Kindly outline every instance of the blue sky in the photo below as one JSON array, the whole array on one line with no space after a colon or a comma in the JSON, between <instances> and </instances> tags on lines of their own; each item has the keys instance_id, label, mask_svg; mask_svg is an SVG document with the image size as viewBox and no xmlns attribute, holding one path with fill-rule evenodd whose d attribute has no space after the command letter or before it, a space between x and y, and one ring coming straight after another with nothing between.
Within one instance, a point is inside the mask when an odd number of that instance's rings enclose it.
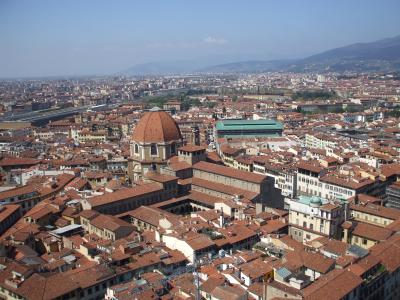
<instances>
[{"instance_id":1,"label":"blue sky","mask_svg":"<svg viewBox=\"0 0 400 300\"><path fill-rule=\"evenodd\" d=\"M333 48L357 42L367 42L400 34L400 1L338 0L245 0L209 0L109 1L92 0L44 1L38 0L32 1L0 0L0 77L56 76L61 75L106 74L122 71L136 64L151 62L196 61L206 64L224 63L242 60L300 58Z\"/></svg>"}]
</instances>

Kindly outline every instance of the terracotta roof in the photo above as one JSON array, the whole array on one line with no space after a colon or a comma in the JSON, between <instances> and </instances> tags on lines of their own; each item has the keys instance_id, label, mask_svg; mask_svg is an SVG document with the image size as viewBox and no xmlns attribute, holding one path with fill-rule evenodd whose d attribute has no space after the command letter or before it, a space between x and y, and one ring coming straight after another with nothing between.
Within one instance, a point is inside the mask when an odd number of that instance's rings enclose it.
<instances>
[{"instance_id":1,"label":"terracotta roof","mask_svg":"<svg viewBox=\"0 0 400 300\"><path fill-rule=\"evenodd\" d=\"M319 173L324 170L324 167L323 167L317 163L313 163L304 161L300 161L297 166L300 169L304 169L312 172Z\"/></svg>"},{"instance_id":2,"label":"terracotta roof","mask_svg":"<svg viewBox=\"0 0 400 300\"><path fill-rule=\"evenodd\" d=\"M207 148L203 146L199 146L189 144L179 148L178 150L181 151L192 152L201 151L205 151L206 149Z\"/></svg>"},{"instance_id":3,"label":"terracotta roof","mask_svg":"<svg viewBox=\"0 0 400 300\"><path fill-rule=\"evenodd\" d=\"M330 239L326 237L321 237L314 240L320 242L322 245L321 250L327 252L335 254L339 256L341 256L345 255L347 250L349 246L347 243L337 240L333 239Z\"/></svg>"},{"instance_id":4,"label":"terracotta roof","mask_svg":"<svg viewBox=\"0 0 400 300\"><path fill-rule=\"evenodd\" d=\"M363 275L381 262L380 261L377 257L371 254L363 258L356 263L348 267L348 270L359 276Z\"/></svg>"},{"instance_id":5,"label":"terracotta roof","mask_svg":"<svg viewBox=\"0 0 400 300\"><path fill-rule=\"evenodd\" d=\"M135 129L132 138L135 142L150 143L167 142L181 140L182 138L180 130L174 119L165 111L149 111L151 112L146 112L140 120Z\"/></svg>"},{"instance_id":6,"label":"terracotta roof","mask_svg":"<svg viewBox=\"0 0 400 300\"><path fill-rule=\"evenodd\" d=\"M199 250L214 246L215 244L209 237L203 234L193 233L195 232L190 232L184 236L183 240L185 240L188 245L194 250Z\"/></svg>"},{"instance_id":7,"label":"terracotta roof","mask_svg":"<svg viewBox=\"0 0 400 300\"><path fill-rule=\"evenodd\" d=\"M80 212L79 215L84 218L87 219L91 220L92 219L99 215L99 213L93 210L84 210Z\"/></svg>"},{"instance_id":8,"label":"terracotta roof","mask_svg":"<svg viewBox=\"0 0 400 300\"><path fill-rule=\"evenodd\" d=\"M400 211L396 209L386 207L377 205L370 203L369 203L365 205L350 205L350 209L354 211L358 211L372 215L378 216L393 220L400 219Z\"/></svg>"},{"instance_id":9,"label":"terracotta roof","mask_svg":"<svg viewBox=\"0 0 400 300\"><path fill-rule=\"evenodd\" d=\"M213 162L218 163L222 162L222 160L219 156L215 151L211 151L213 152L208 152L206 153L207 157L207 160L209 160Z\"/></svg>"},{"instance_id":10,"label":"terracotta roof","mask_svg":"<svg viewBox=\"0 0 400 300\"><path fill-rule=\"evenodd\" d=\"M176 172L179 171L189 169L193 168L192 167L191 165L184 161L181 161L177 162L172 162L168 164L168 168L169 168Z\"/></svg>"},{"instance_id":11,"label":"terracotta roof","mask_svg":"<svg viewBox=\"0 0 400 300\"><path fill-rule=\"evenodd\" d=\"M11 215L17 211L21 209L20 205L8 204L9 205L4 205L0 207L0 222L2 222ZM19 215L21 216L21 212Z\"/></svg>"},{"instance_id":12,"label":"terracotta roof","mask_svg":"<svg viewBox=\"0 0 400 300\"><path fill-rule=\"evenodd\" d=\"M41 163L41 160L39 160L31 158L2 158L4 159L0 160L0 167L16 166L31 165L35 165Z\"/></svg>"},{"instance_id":13,"label":"terracotta roof","mask_svg":"<svg viewBox=\"0 0 400 300\"><path fill-rule=\"evenodd\" d=\"M86 178L90 180L91 179L98 179L107 178L111 178L112 176L110 172L98 171L87 171L82 175Z\"/></svg>"},{"instance_id":14,"label":"terracotta roof","mask_svg":"<svg viewBox=\"0 0 400 300\"><path fill-rule=\"evenodd\" d=\"M345 255L340 257L336 260L336 265L341 267L344 268L354 263L357 259L358 258L352 255Z\"/></svg>"},{"instance_id":15,"label":"terracotta roof","mask_svg":"<svg viewBox=\"0 0 400 300\"><path fill-rule=\"evenodd\" d=\"M264 181L267 177L267 176L262 175L244 171L230 168L228 167L210 163L201 161L195 164L193 167L194 170L199 170L220 175L228 177L236 178L245 181L247 181L255 183L260 183Z\"/></svg>"},{"instance_id":16,"label":"terracotta roof","mask_svg":"<svg viewBox=\"0 0 400 300\"><path fill-rule=\"evenodd\" d=\"M399 175L400 173L400 164L385 164L381 166L381 173L386 177L392 176L395 175Z\"/></svg>"},{"instance_id":17,"label":"terracotta roof","mask_svg":"<svg viewBox=\"0 0 400 300\"><path fill-rule=\"evenodd\" d=\"M224 155L226 154L232 156L236 156L241 153L244 152L244 149L234 148L227 144L223 144L220 148L220 150Z\"/></svg>"},{"instance_id":18,"label":"terracotta roof","mask_svg":"<svg viewBox=\"0 0 400 300\"><path fill-rule=\"evenodd\" d=\"M341 206L337 205L331 203L327 203L321 206L320 207L321 210L326 211L331 211L335 209L340 207Z\"/></svg>"},{"instance_id":19,"label":"terracotta roof","mask_svg":"<svg viewBox=\"0 0 400 300\"><path fill-rule=\"evenodd\" d=\"M355 178L344 178L336 176L332 174L328 174L321 177L319 181L339 186L350 189L357 190L369 185L374 184L372 183L376 182L370 179L363 178L358 181L357 182Z\"/></svg>"},{"instance_id":20,"label":"terracotta roof","mask_svg":"<svg viewBox=\"0 0 400 300\"><path fill-rule=\"evenodd\" d=\"M142 221L152 225L152 226L157 227L159 226L159 221L165 217L169 220L173 222L178 222L179 218L179 217L173 214L154 207L144 206L142 206L134 210L123 214L128 215L134 218Z\"/></svg>"},{"instance_id":21,"label":"terracotta roof","mask_svg":"<svg viewBox=\"0 0 400 300\"><path fill-rule=\"evenodd\" d=\"M30 185L26 185L8 190L1 192L0 193L0 200L1 200L13 197L21 196L27 194L31 194L38 195L39 193L39 187L33 184L28 184Z\"/></svg>"},{"instance_id":22,"label":"terracotta roof","mask_svg":"<svg viewBox=\"0 0 400 300\"><path fill-rule=\"evenodd\" d=\"M36 273L26 279L22 283L17 290L11 289L25 298L28 298L34 300L38 299L45 300L55 299L71 292L76 291L80 288L84 289L102 282L115 275L115 272L103 265L95 265L94 263L90 263L82 267L60 273L52 274L48 276L44 276L41 274ZM14 269L14 266L5 270L10 269L5 275L9 278L10 277L7 273ZM5 282L2 277L2 282ZM5 286L9 289L11 287ZM4 283L0 284L4 286Z\"/></svg>"},{"instance_id":23,"label":"terracotta roof","mask_svg":"<svg viewBox=\"0 0 400 300\"><path fill-rule=\"evenodd\" d=\"M133 226L130 224L114 216L100 214L90 221L90 223L98 228L106 229L114 232L120 228L123 227L130 228L133 232Z\"/></svg>"},{"instance_id":24,"label":"terracotta roof","mask_svg":"<svg viewBox=\"0 0 400 300\"><path fill-rule=\"evenodd\" d=\"M238 224L234 224L227 227L218 229L218 231L224 235L226 241L230 243L230 244L234 244L245 240L256 236L257 235L255 231L244 225ZM224 239L217 239L216 238L215 243L217 243Z\"/></svg>"},{"instance_id":25,"label":"terracotta roof","mask_svg":"<svg viewBox=\"0 0 400 300\"><path fill-rule=\"evenodd\" d=\"M394 272L400 268L400 235L393 235L387 240L377 244L370 248L371 253L376 256L380 259L382 263L389 272Z\"/></svg>"},{"instance_id":26,"label":"terracotta roof","mask_svg":"<svg viewBox=\"0 0 400 300\"><path fill-rule=\"evenodd\" d=\"M224 284L225 282L225 278L224 276L219 274L214 274L216 275L211 276L203 283L202 284L200 288L203 291L207 293L211 293L216 287ZM202 273L204 273L204 272L203 268L208 267L209 267L216 271L216 268L213 266L204 266L206 267L202 267Z\"/></svg>"},{"instance_id":27,"label":"terracotta roof","mask_svg":"<svg viewBox=\"0 0 400 300\"><path fill-rule=\"evenodd\" d=\"M369 239L375 241L383 241L389 238L393 233L393 231L389 229L380 227L365 223L359 222L358 222L354 228L353 233L353 235L355 235Z\"/></svg>"},{"instance_id":28,"label":"terracotta roof","mask_svg":"<svg viewBox=\"0 0 400 300\"><path fill-rule=\"evenodd\" d=\"M151 183L131 188L122 189L112 193L108 193L103 195L94 197L89 199L88 200L92 207L99 206L132 198L146 194L151 193L163 190L158 183Z\"/></svg>"},{"instance_id":29,"label":"terracotta roof","mask_svg":"<svg viewBox=\"0 0 400 300\"><path fill-rule=\"evenodd\" d=\"M260 229L263 234L267 234L274 233L282 231L286 228L288 227L288 223L283 221L284 220L277 219L273 219L268 221L267 220L267 224L261 226Z\"/></svg>"},{"instance_id":30,"label":"terracotta roof","mask_svg":"<svg viewBox=\"0 0 400 300\"><path fill-rule=\"evenodd\" d=\"M207 204L214 207L215 203L223 201L223 199L218 197L192 190L188 195L181 197L182 198L193 200Z\"/></svg>"},{"instance_id":31,"label":"terracotta roof","mask_svg":"<svg viewBox=\"0 0 400 300\"><path fill-rule=\"evenodd\" d=\"M380 204L382 201L382 199L370 195L364 194L357 194L357 195L352 197L348 199L350 202L354 202L355 200L359 201L357 202L363 204L369 203Z\"/></svg>"},{"instance_id":32,"label":"terracotta roof","mask_svg":"<svg viewBox=\"0 0 400 300\"><path fill-rule=\"evenodd\" d=\"M323 274L327 272L334 267L335 263L333 259L326 257L318 253L315 253L303 251L291 251L286 254L285 259L291 264L297 265L301 265L305 266L305 267Z\"/></svg>"},{"instance_id":33,"label":"terracotta roof","mask_svg":"<svg viewBox=\"0 0 400 300\"><path fill-rule=\"evenodd\" d=\"M252 279L256 279L261 277L265 275L273 270L271 264L270 266L267 262L260 260L262 259L257 259L241 265L241 271Z\"/></svg>"},{"instance_id":34,"label":"terracotta roof","mask_svg":"<svg viewBox=\"0 0 400 300\"><path fill-rule=\"evenodd\" d=\"M76 178L71 181L71 182L66 185L66 189L69 188L73 188L79 190L83 188L88 182L86 179L79 177Z\"/></svg>"},{"instance_id":35,"label":"terracotta roof","mask_svg":"<svg viewBox=\"0 0 400 300\"><path fill-rule=\"evenodd\" d=\"M258 193L245 190L227 185L222 184L211 181L193 177L192 180L192 186L197 186L222 193L228 195L234 196L237 195L242 196L250 200L254 199L255 198L259 195Z\"/></svg>"},{"instance_id":36,"label":"terracotta roof","mask_svg":"<svg viewBox=\"0 0 400 300\"><path fill-rule=\"evenodd\" d=\"M167 174L163 174L152 172L147 172L145 175L147 178L157 182L163 183L167 182L176 181L178 180L178 177L172 176Z\"/></svg>"},{"instance_id":37,"label":"terracotta roof","mask_svg":"<svg viewBox=\"0 0 400 300\"><path fill-rule=\"evenodd\" d=\"M152 207L162 209L169 206L170 205L179 205L179 203L189 201L194 201L199 202L207 206L214 208L215 204L216 203L225 201L224 199L217 197L212 196L208 194L202 193L197 191L191 190L190 193L179 198L175 198L156 203L151 205L150 207Z\"/></svg>"},{"instance_id":38,"label":"terracotta roof","mask_svg":"<svg viewBox=\"0 0 400 300\"><path fill-rule=\"evenodd\" d=\"M222 286L218 286L212 291L211 296L214 299L226 299L235 300L244 299L246 295L246 290L239 285L234 285L232 286L226 285Z\"/></svg>"},{"instance_id":39,"label":"terracotta roof","mask_svg":"<svg viewBox=\"0 0 400 300\"><path fill-rule=\"evenodd\" d=\"M303 290L304 294L306 300L322 300L320 299L329 300L334 300L341 299L362 284L362 279L358 276L347 270L342 270L336 269L323 276L322 276L315 282Z\"/></svg>"}]
</instances>

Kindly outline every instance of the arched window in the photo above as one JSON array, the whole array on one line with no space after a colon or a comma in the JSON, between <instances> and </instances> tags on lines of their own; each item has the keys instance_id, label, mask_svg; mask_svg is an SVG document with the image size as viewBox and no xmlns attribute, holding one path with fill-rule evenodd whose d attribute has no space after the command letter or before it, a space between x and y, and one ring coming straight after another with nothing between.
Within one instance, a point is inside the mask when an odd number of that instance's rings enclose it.
<instances>
[{"instance_id":1,"label":"arched window","mask_svg":"<svg viewBox=\"0 0 400 300\"><path fill-rule=\"evenodd\" d=\"M151 144L151 155L157 155L157 145L155 144Z\"/></svg>"},{"instance_id":2,"label":"arched window","mask_svg":"<svg viewBox=\"0 0 400 300\"><path fill-rule=\"evenodd\" d=\"M134 153L137 153L135 154L139 153L139 149L138 144L135 144L134 147Z\"/></svg>"}]
</instances>

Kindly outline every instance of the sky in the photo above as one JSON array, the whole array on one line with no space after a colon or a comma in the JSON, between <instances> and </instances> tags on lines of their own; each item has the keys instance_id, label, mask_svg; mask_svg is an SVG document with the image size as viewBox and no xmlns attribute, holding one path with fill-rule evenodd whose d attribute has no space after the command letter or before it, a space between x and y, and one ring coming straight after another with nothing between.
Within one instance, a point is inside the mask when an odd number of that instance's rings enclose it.
<instances>
[{"instance_id":1,"label":"sky","mask_svg":"<svg viewBox=\"0 0 400 300\"><path fill-rule=\"evenodd\" d=\"M105 75L117 73L138 64L154 62L194 62L209 65L239 61L302 58L326 50L358 42L367 42L400 35L400 0L251 0L132 0L128 1L74 0L63 1L53 0L0 0L0 78L76 75Z\"/></svg>"}]
</instances>

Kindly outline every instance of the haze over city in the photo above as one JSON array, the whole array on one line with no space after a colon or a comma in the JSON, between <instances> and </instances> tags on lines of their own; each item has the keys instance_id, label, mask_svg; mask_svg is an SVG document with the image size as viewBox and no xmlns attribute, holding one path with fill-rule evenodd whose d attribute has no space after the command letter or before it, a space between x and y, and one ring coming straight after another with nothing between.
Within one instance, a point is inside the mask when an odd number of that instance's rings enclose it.
<instances>
[{"instance_id":1,"label":"haze over city","mask_svg":"<svg viewBox=\"0 0 400 300\"><path fill-rule=\"evenodd\" d=\"M74 1L5 1L0 2L0 77L29 77L73 75L106 75L118 73L138 64L159 62L179 64L199 69L212 65L249 60L299 59L327 50L359 42L369 42L399 35L400 21L398 14L400 7L399 1L285 1L168 1Z\"/></svg>"}]
</instances>

